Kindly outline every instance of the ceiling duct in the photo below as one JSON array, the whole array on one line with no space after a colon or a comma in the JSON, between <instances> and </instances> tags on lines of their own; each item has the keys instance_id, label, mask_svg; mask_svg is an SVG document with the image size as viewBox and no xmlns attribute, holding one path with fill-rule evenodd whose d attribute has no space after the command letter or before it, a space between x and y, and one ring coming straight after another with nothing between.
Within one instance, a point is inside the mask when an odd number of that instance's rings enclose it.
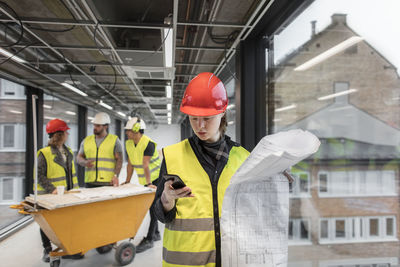
<instances>
[{"instance_id":1,"label":"ceiling duct","mask_svg":"<svg viewBox=\"0 0 400 267\"><path fill-rule=\"evenodd\" d=\"M122 67L130 79L151 79L170 80L174 80L175 68L171 67L170 68L164 67L147 67L127 66L122 66Z\"/></svg>"}]
</instances>

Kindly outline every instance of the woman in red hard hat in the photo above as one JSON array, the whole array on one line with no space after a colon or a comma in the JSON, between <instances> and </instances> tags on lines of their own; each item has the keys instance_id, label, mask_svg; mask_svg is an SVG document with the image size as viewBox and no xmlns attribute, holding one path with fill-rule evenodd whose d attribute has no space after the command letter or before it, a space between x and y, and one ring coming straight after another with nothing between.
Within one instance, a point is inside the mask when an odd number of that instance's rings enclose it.
<instances>
[{"instance_id":1,"label":"woman in red hard hat","mask_svg":"<svg viewBox=\"0 0 400 267\"><path fill-rule=\"evenodd\" d=\"M38 194L57 194L57 186L64 186L66 191L74 188L78 188L78 181L76 175L72 150L64 144L66 143L69 133L66 131L70 129L64 121L60 119L53 119L48 122L46 126L46 131L49 135L48 146L45 147L39 150L37 154L38 160ZM40 231L44 250L42 261L49 262L49 253L52 249L50 241L41 229Z\"/></svg>"},{"instance_id":2,"label":"woman in red hard hat","mask_svg":"<svg viewBox=\"0 0 400 267\"><path fill-rule=\"evenodd\" d=\"M201 73L188 83L180 108L181 111L189 116L190 123L195 135L179 143L163 148L164 158L160 173L160 183L157 189L155 205L158 219L162 222L166 223L163 242L163 266L221 266L220 216L224 194L232 176L248 156L249 152L225 135L227 123L226 116L226 110L228 103L227 93L221 80L212 73ZM173 182L166 174L179 176L185 185L183 188L177 189L172 186Z\"/></svg>"}]
</instances>

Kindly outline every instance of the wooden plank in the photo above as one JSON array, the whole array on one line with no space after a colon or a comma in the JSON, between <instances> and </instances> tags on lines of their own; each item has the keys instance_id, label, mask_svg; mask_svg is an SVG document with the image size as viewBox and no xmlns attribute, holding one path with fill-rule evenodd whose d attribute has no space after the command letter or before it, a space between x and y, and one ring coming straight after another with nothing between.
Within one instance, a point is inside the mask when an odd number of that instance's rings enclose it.
<instances>
[{"instance_id":1,"label":"wooden plank","mask_svg":"<svg viewBox=\"0 0 400 267\"><path fill-rule=\"evenodd\" d=\"M52 194L38 195L37 198L37 205L49 210L52 210L69 206L79 205L101 201L126 197L136 195L150 193L154 192L155 190L150 188L132 184L128 184L116 187L107 186L95 188L81 188L75 192L74 191L70 191L66 194L60 196ZM34 197L35 196L31 195L27 197L26 196L25 201L32 203L34 203Z\"/></svg>"}]
</instances>

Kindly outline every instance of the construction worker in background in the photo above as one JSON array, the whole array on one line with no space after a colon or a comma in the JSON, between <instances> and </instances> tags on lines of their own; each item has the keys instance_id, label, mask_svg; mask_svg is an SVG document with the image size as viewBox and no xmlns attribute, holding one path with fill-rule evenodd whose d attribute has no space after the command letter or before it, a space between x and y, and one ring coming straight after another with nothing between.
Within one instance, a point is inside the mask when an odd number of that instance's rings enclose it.
<instances>
[{"instance_id":1,"label":"construction worker in background","mask_svg":"<svg viewBox=\"0 0 400 267\"><path fill-rule=\"evenodd\" d=\"M160 168L160 161L156 143L147 136L143 134L146 126L144 121L137 117L133 117L126 124L125 128L128 139L126 142L125 146L129 161L127 165L127 178L124 184L129 183L134 170L136 170L140 184L156 189L157 187ZM139 253L153 247L153 241L157 241L161 239L158 229L158 222L154 212L153 204L150 208L150 223L147 235L136 248L136 252Z\"/></svg>"},{"instance_id":2,"label":"construction worker in background","mask_svg":"<svg viewBox=\"0 0 400 267\"><path fill-rule=\"evenodd\" d=\"M122 146L119 138L115 135L107 133L108 128L111 121L108 114L101 112L96 114L92 122L94 135L87 136L81 143L77 159L78 164L86 168L85 171L85 183L87 188L106 186L118 186L119 184L118 178L122 165L123 158L122 153Z\"/></svg>"},{"instance_id":3,"label":"construction worker in background","mask_svg":"<svg viewBox=\"0 0 400 267\"><path fill-rule=\"evenodd\" d=\"M163 266L216 266L221 267L221 249L220 218L223 198L232 176L249 155L248 151L225 135L227 125L226 110L228 103L227 93L223 84L218 77L211 73L200 73L188 84L181 103L180 111L188 115L194 135L176 144L163 148L164 157L160 172L160 180L157 190L154 204L156 215L161 222L165 223L163 243ZM172 185L175 180L170 180L166 174L179 176L184 183L180 182L182 189L174 183L176 190Z\"/></svg>"},{"instance_id":4,"label":"construction worker in background","mask_svg":"<svg viewBox=\"0 0 400 267\"><path fill-rule=\"evenodd\" d=\"M38 164L38 194L57 194L57 186L64 186L65 190L70 190L74 188L79 188L74 163L72 150L65 145L69 135L70 134L66 131L70 129L64 121L60 119L53 119L48 122L46 126L46 131L49 136L48 146L41 149L37 152ZM45 263L50 261L49 253L52 251L52 246L49 239L41 229L40 231L41 237L44 250L42 259ZM63 258L70 258L79 259L84 256L80 254L71 255L63 256Z\"/></svg>"}]
</instances>

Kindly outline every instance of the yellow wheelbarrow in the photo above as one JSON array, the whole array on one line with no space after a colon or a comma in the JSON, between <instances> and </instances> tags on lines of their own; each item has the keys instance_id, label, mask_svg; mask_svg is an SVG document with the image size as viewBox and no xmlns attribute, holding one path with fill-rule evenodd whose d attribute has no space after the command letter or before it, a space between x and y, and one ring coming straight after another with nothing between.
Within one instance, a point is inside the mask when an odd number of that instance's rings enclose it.
<instances>
[{"instance_id":1,"label":"yellow wheelbarrow","mask_svg":"<svg viewBox=\"0 0 400 267\"><path fill-rule=\"evenodd\" d=\"M125 185L117 188L105 187L89 189L83 189L74 194L56 195L38 195L36 203L32 196L27 198L21 204L11 207L18 209L20 213L32 215L34 219L50 240L58 247L50 253L50 267L60 267L61 256L80 253L84 254L91 249L96 248L99 253L106 253L115 247L115 260L122 266L132 262L136 253L134 245L130 242L136 234L147 212L153 201L155 192L151 189L132 185ZM93 198L85 198L82 194L93 196L96 191L101 197ZM117 245L117 241L130 238L128 240Z\"/></svg>"}]
</instances>

